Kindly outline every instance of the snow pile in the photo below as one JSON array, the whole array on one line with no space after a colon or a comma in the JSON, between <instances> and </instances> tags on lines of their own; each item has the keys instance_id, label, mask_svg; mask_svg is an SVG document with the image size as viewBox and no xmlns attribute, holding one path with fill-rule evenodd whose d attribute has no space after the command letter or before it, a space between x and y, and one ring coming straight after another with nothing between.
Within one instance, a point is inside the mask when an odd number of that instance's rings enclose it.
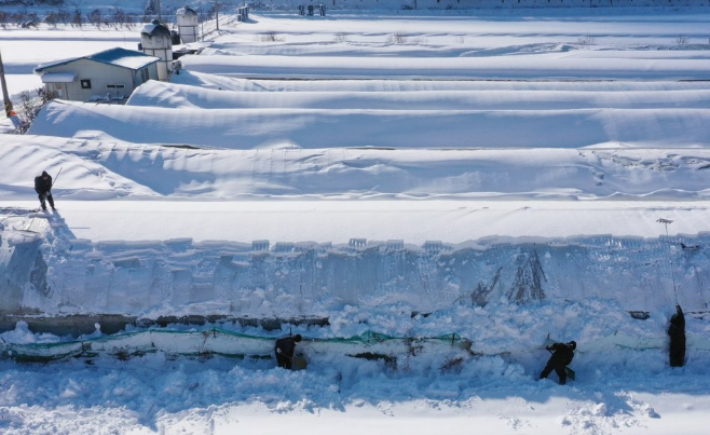
<instances>
[{"instance_id":1,"label":"snow pile","mask_svg":"<svg viewBox=\"0 0 710 435\"><path fill-rule=\"evenodd\" d=\"M571 212L563 205L558 209L541 206L465 208L457 201L389 205L385 202L334 205L297 203L287 205L242 204L240 211L210 203L179 203L156 206L152 202L63 203L65 219L11 209L4 212L2 230L0 273L5 287L3 310L10 313L35 312L53 314L104 313L155 318L168 315L221 315L258 317L331 316L350 305L374 315L381 310L410 314L438 312L462 304L471 308L502 301L524 304L537 301L600 299L613 302L629 311L659 311L679 301L688 309L703 311L707 304L707 233L650 239L620 235L560 237L559 227L571 219L587 234L593 226L602 230L615 221L633 222L628 228L648 234L664 231L653 216L669 218L680 223L673 230L707 228L708 208L684 205L674 208L628 211L622 203L617 209L602 204ZM179 237L187 227L204 242ZM374 238L351 238L347 244L336 243L349 233ZM160 218L170 211L181 218L168 222ZM428 238L420 245L412 245L417 233ZM377 241L378 234L396 239Z\"/></svg>"},{"instance_id":2,"label":"snow pile","mask_svg":"<svg viewBox=\"0 0 710 435\"><path fill-rule=\"evenodd\" d=\"M674 54L649 56L634 56L623 52L587 55L585 51L575 56L565 56L545 54L511 56L412 58L404 57L362 58L358 57L253 55L245 56L223 55L188 55L180 58L182 67L191 71L243 78L312 79L399 79L500 80L682 80L694 78L707 78L710 61L703 52L698 58L683 59Z\"/></svg>"},{"instance_id":3,"label":"snow pile","mask_svg":"<svg viewBox=\"0 0 710 435\"><path fill-rule=\"evenodd\" d=\"M33 199L35 194L28 175L42 167L55 176L62 170L54 191L60 198L81 200L124 197L150 199L168 197L194 200L279 198L290 199L443 199L512 200L532 199L695 200L708 197L706 170L710 164L710 152L704 149L668 151L664 150L579 150L557 149L478 150L279 149L257 150L199 150L136 144L110 140L83 140L30 136L1 136L0 157L8 167L0 176L0 190L7 199ZM637 234L624 229L620 235Z\"/></svg>"},{"instance_id":4,"label":"snow pile","mask_svg":"<svg viewBox=\"0 0 710 435\"><path fill-rule=\"evenodd\" d=\"M234 81L233 86L239 83L264 86L260 91L241 89L237 91L206 89L200 86L150 81L137 88L125 104L134 106L192 109L264 109L268 108L406 110L555 110L600 108L631 109L710 108L710 86L703 82L597 82L558 84L526 82L466 82L444 81L415 82L405 81L380 81L381 91L369 91L366 87L374 85L363 81L345 82L353 88L359 83L363 88L355 90L310 90L317 85L322 89L329 84L334 88L343 87L346 83L299 82L286 91L279 85L267 81Z\"/></svg>"},{"instance_id":5,"label":"snow pile","mask_svg":"<svg viewBox=\"0 0 710 435\"><path fill-rule=\"evenodd\" d=\"M30 134L66 137L93 137L93 131L98 130L123 141L142 143L185 145L209 148L248 149L259 147L331 148L337 147L420 148L571 148L620 145L631 147L652 147L675 148L706 147L710 140L710 134L704 126L710 122L710 109L617 109L476 111L472 110L339 110L303 109L217 109L213 110L191 109L176 110L144 107L111 106L61 101L52 101L43 109L30 130ZM516 125L516 135L510 136L510 125Z\"/></svg>"},{"instance_id":6,"label":"snow pile","mask_svg":"<svg viewBox=\"0 0 710 435\"><path fill-rule=\"evenodd\" d=\"M665 433L668 420L677 422L681 414L688 423L688 433L699 434L698 426L707 410L708 351L697 348L696 337L707 336L707 322L688 317L689 367L670 373L666 367L661 335L666 318L660 317L644 321L634 320L599 300L581 304L495 304L456 321L469 333L478 333L470 352L451 347L433 352L411 340L407 351L355 357L354 349L341 353L309 341L325 331L298 330L307 338L299 347L311 361L308 370L293 372L273 368L273 359L233 359L207 353L188 358L158 351L145 354L122 351L72 359L45 365L16 365L1 360L0 418L6 434L21 434L30 426L34 433L93 433L99 428L120 433L148 433L188 430L197 434L226 433L236 428L258 429L317 425L328 432L339 426L346 433L356 433L369 427L406 429L414 433L431 433L451 424L451 433L466 433L471 425L508 435L528 427L554 434L576 433L611 434L620 428L647 433ZM541 347L549 330L565 331L558 339L576 339L580 345L572 366L577 372L577 380L563 388L552 380L535 382L548 354ZM461 314L454 311L436 316L374 316L372 326L408 332L411 337L422 331L440 331ZM331 332L348 332L370 314L351 310ZM600 345L593 339L620 330L635 338L619 345ZM641 337L658 338L657 345L637 347Z\"/></svg>"}]
</instances>

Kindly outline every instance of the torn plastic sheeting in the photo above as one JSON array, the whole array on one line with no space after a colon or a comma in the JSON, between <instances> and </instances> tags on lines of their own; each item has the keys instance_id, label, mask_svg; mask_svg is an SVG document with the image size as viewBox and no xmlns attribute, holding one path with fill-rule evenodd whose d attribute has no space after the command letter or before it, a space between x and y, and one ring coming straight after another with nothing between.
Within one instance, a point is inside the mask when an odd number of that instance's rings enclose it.
<instances>
[{"instance_id":1,"label":"torn plastic sheeting","mask_svg":"<svg viewBox=\"0 0 710 435\"><path fill-rule=\"evenodd\" d=\"M134 331L96 338L62 342L23 344L2 344L2 357L25 361L50 361L72 356L92 356L97 354L142 353L160 351L172 354L187 355L206 353L215 353L230 356L260 356L271 355L276 337L253 336L229 331L219 328L198 331L154 330ZM456 345L466 349L470 345L470 341L461 339L456 333L430 338L394 337L366 330L362 335L347 338L305 339L300 345L316 353L333 352L346 354L353 351L352 346L359 346L375 351L393 354L410 352L414 349L421 351L425 345L437 344L449 347Z\"/></svg>"}]
</instances>

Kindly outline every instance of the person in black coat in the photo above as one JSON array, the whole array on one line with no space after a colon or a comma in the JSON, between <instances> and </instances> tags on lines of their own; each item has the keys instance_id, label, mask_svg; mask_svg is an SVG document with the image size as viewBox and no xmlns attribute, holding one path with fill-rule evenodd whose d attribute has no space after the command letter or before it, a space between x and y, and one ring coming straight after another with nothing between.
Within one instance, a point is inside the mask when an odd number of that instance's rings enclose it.
<instances>
[{"instance_id":1,"label":"person in black coat","mask_svg":"<svg viewBox=\"0 0 710 435\"><path fill-rule=\"evenodd\" d=\"M292 369L293 358L294 356L296 344L302 340L301 334L296 334L298 335L281 338L276 341L274 350L278 366L283 368Z\"/></svg>"},{"instance_id":2,"label":"person in black coat","mask_svg":"<svg viewBox=\"0 0 710 435\"><path fill-rule=\"evenodd\" d=\"M553 352L546 365L540 375L541 380L547 377L553 370L558 374L560 384L565 385L567 377L565 369L572 361L574 356L574 352L576 348L576 341L571 341L568 343L555 343L546 347L547 350Z\"/></svg>"},{"instance_id":3,"label":"person in black coat","mask_svg":"<svg viewBox=\"0 0 710 435\"><path fill-rule=\"evenodd\" d=\"M46 202L47 200L54 211L55 209L54 201L51 192L51 190L53 183L52 177L44 170L41 175L35 178L35 190L38 194L42 209L42 210L46 210Z\"/></svg>"},{"instance_id":4,"label":"person in black coat","mask_svg":"<svg viewBox=\"0 0 710 435\"><path fill-rule=\"evenodd\" d=\"M680 306L676 304L676 314L673 315L670 320L670 325L668 329L668 334L670 338L669 358L671 367L683 367L685 360L686 343L685 330L685 321L683 312Z\"/></svg>"}]
</instances>

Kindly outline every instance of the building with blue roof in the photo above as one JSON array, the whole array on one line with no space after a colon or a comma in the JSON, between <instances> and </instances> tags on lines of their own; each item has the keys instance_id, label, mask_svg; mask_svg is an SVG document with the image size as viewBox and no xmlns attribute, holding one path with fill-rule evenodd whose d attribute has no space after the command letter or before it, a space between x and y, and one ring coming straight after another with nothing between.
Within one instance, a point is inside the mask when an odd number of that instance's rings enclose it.
<instances>
[{"instance_id":1,"label":"building with blue roof","mask_svg":"<svg viewBox=\"0 0 710 435\"><path fill-rule=\"evenodd\" d=\"M35 74L40 75L46 90L57 94L58 98L81 101L123 102L128 98L136 87L149 80L158 80L157 65L160 59L137 51L117 47L82 57L60 60L40 65L33 69Z\"/></svg>"}]
</instances>

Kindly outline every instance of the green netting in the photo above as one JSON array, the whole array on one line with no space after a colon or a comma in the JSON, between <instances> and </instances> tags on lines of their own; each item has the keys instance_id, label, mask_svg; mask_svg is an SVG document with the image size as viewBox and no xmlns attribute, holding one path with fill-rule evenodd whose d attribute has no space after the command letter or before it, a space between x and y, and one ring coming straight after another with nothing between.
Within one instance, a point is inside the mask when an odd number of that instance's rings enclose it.
<instances>
[{"instance_id":1,"label":"green netting","mask_svg":"<svg viewBox=\"0 0 710 435\"><path fill-rule=\"evenodd\" d=\"M47 343L23 344L0 343L0 358L8 358L24 362L47 362L73 357L94 357L102 354L115 356L120 359L157 352L183 356L205 356L218 355L235 358L272 358L275 337L255 336L215 327L201 330L150 329L120 333L96 338ZM307 336L299 346L309 354L337 354L369 358L373 357L387 360L402 355L417 355L428 352L437 352L441 353L454 351L482 355L474 350L472 341L454 333L430 337L396 337L371 331L367 331L357 336L308 339ZM577 351L599 352L614 348L626 348L640 351L661 349L667 347L667 337L663 336L641 338L615 334L584 343ZM703 337L688 336L688 346L698 350L710 351L710 340Z\"/></svg>"},{"instance_id":2,"label":"green netting","mask_svg":"<svg viewBox=\"0 0 710 435\"><path fill-rule=\"evenodd\" d=\"M23 361L49 361L72 357L92 357L102 354L112 354L120 359L160 351L170 354L193 356L212 354L240 358L271 358L273 351L274 337L255 336L214 327L206 330L192 330L154 329L126 332L102 337L60 342L25 344L1 344L2 357ZM395 337L371 331L367 331L357 336L316 339L305 338L302 344L315 353L335 352L345 354L362 353L367 352L391 355L406 352L411 353L413 348L420 350L426 345L440 345L465 347L465 343L470 341L461 339L456 333L435 337Z\"/></svg>"}]
</instances>

